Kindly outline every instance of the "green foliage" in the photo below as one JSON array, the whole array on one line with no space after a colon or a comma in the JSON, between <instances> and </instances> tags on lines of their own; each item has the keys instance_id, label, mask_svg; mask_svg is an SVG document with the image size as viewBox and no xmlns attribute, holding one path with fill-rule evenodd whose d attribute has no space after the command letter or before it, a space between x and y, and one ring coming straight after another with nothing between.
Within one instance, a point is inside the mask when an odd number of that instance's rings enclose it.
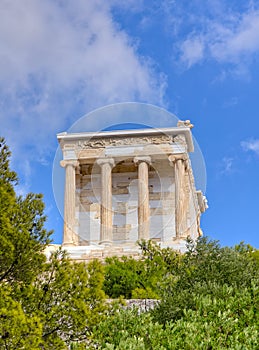
<instances>
[{"instance_id":1,"label":"green foliage","mask_svg":"<svg viewBox=\"0 0 259 350\"><path fill-rule=\"evenodd\" d=\"M202 237L196 242L189 240L188 243L188 250L184 257L184 270L189 271L188 275L184 274L184 279L181 277L181 281L191 285L195 282L201 281L202 282L216 282L222 284L235 285L237 288L240 287L249 285L254 277L258 275L258 270L254 260L244 245L242 251L235 248L225 247L221 247L217 241L209 241L207 237Z\"/></svg>"},{"instance_id":2,"label":"green foliage","mask_svg":"<svg viewBox=\"0 0 259 350\"><path fill-rule=\"evenodd\" d=\"M162 346L161 341L162 326L159 324L152 321L150 314L146 313L138 314L138 310L136 309L117 310L103 321L100 325L97 326L94 332L95 347L102 349L152 349L156 345ZM163 350L163 347L159 348Z\"/></svg>"},{"instance_id":3,"label":"green foliage","mask_svg":"<svg viewBox=\"0 0 259 350\"><path fill-rule=\"evenodd\" d=\"M129 299L132 297L132 291L140 286L142 282L143 266L142 261L136 260L132 258L125 257L121 258L113 257L106 259L105 271L104 290L107 295L112 298L118 298L119 296L123 296Z\"/></svg>"},{"instance_id":4,"label":"green foliage","mask_svg":"<svg viewBox=\"0 0 259 350\"><path fill-rule=\"evenodd\" d=\"M0 137L0 181L1 185L4 184L9 187L10 191L12 191L12 186L16 184L18 179L17 178L17 174L13 171L10 168L10 159L11 153L3 137Z\"/></svg>"},{"instance_id":5,"label":"green foliage","mask_svg":"<svg viewBox=\"0 0 259 350\"><path fill-rule=\"evenodd\" d=\"M215 241L210 241L206 238L202 238L195 242L189 240L187 244L188 248L187 252L181 255L169 249L162 249L150 242L140 242L145 257L141 260L141 279L146 288L136 288L132 290L132 296L146 297L145 290L150 288L161 296L161 300L157 307L151 312L139 315L137 310L125 310L109 315L95 330L94 335L95 347L102 349L248 349L255 349L259 347L258 339L259 313L259 267L256 250L252 247L243 243L233 248L222 247ZM112 266L112 272L118 275L119 282L119 272ZM126 259L123 268L128 269ZM132 276L132 281L136 277Z\"/></svg>"},{"instance_id":6,"label":"green foliage","mask_svg":"<svg viewBox=\"0 0 259 350\"><path fill-rule=\"evenodd\" d=\"M254 281L258 281L259 275L259 270L258 265L252 255L245 250L240 251L236 248L220 247L218 242L210 241L206 238L200 238L197 243L190 241L188 243L188 250L183 256L180 270L177 278L171 278L172 283L169 283L171 275L168 275L168 282L163 291L164 295L160 304L153 312L155 319L164 324L168 321L177 320L183 316L184 308L196 310L195 297L210 295L217 298L225 298L221 295L223 286L229 286L235 288L238 292L244 288L250 288ZM172 276L175 277L173 270Z\"/></svg>"},{"instance_id":7,"label":"green foliage","mask_svg":"<svg viewBox=\"0 0 259 350\"><path fill-rule=\"evenodd\" d=\"M93 261L87 266L82 263L72 263L65 252L60 250L53 254L48 262L43 252L49 241L50 233L44 227L45 220L42 196L30 193L23 198L16 195L14 186L17 182L17 176L9 167L10 152L3 139L0 140L0 277L0 348L7 349L67 349L68 344L75 339L78 343L78 347L82 347L82 343L86 343L94 325L103 319L107 308L104 302L105 294L102 289L104 272L103 267L98 261Z\"/></svg>"},{"instance_id":8,"label":"green foliage","mask_svg":"<svg viewBox=\"0 0 259 350\"><path fill-rule=\"evenodd\" d=\"M168 274L174 272L176 276L179 272L179 268L181 263L181 255L177 252L169 248L160 248L156 243L141 241L140 246L144 255L139 261L129 257L124 257L120 258L114 257L106 259L104 289L106 294L113 298L123 296L126 298L149 298L153 299L157 298L161 295L163 288L163 282Z\"/></svg>"},{"instance_id":9,"label":"green foliage","mask_svg":"<svg viewBox=\"0 0 259 350\"><path fill-rule=\"evenodd\" d=\"M188 309L183 309L183 316L176 321L166 322L164 326L155 321L149 313L145 313L139 314L137 309L116 311L108 317L95 328L93 340L93 348L104 349L124 350L129 349L148 349L152 350L169 349L185 349L189 350L196 349L243 349L250 350L257 349L259 345L259 336L258 327L259 321L258 304L259 290L258 285L252 284L251 289L245 288L240 292L231 287L224 286L220 287L218 293L221 297L215 298L208 294L206 296L200 295L194 295L195 310Z\"/></svg>"},{"instance_id":10,"label":"green foliage","mask_svg":"<svg viewBox=\"0 0 259 350\"><path fill-rule=\"evenodd\" d=\"M158 297L157 293L149 287L144 287L146 288L135 288L132 292L132 299L157 299Z\"/></svg>"},{"instance_id":11,"label":"green foliage","mask_svg":"<svg viewBox=\"0 0 259 350\"><path fill-rule=\"evenodd\" d=\"M0 142L0 282L11 283L30 283L33 279L40 271L43 265L45 258L42 252L49 241L49 237L52 232L49 232L44 229L44 225L46 218L44 215L44 204L42 201L42 195L40 195L30 193L24 198L16 196L14 186L17 182L17 176L14 172L10 170L9 164L10 152L3 139L1 137Z\"/></svg>"},{"instance_id":12,"label":"green foliage","mask_svg":"<svg viewBox=\"0 0 259 350\"><path fill-rule=\"evenodd\" d=\"M73 340L84 341L88 339L92 327L102 319L105 310L105 306L103 302L105 295L101 289L102 277L100 273L102 266L98 261L94 261L87 266L83 263L71 263L64 251L59 250L51 256L50 260L45 266L44 272L37 278L30 292L26 290L27 299L23 298L23 305L29 314L39 314L43 327L42 338L47 349L62 349Z\"/></svg>"},{"instance_id":13,"label":"green foliage","mask_svg":"<svg viewBox=\"0 0 259 350\"><path fill-rule=\"evenodd\" d=\"M51 256L50 261L44 264L44 268L41 274L39 274L31 284L21 285L11 288L2 286L1 290L3 294L0 305L1 316L4 320L0 329L2 338L8 346L6 349L14 349L18 348L33 349L33 344L39 344L34 348L49 349L66 349L69 344L74 341L78 342L77 346L80 350L83 345L87 343L94 326L104 319L107 312L108 306L104 301L105 295L101 288L103 280L103 267L99 261L93 261L88 265L81 263L72 263L69 259L64 251L60 250ZM24 347L16 347L12 344L21 344L25 343ZM13 321L15 317L17 321Z\"/></svg>"},{"instance_id":14,"label":"green foliage","mask_svg":"<svg viewBox=\"0 0 259 350\"><path fill-rule=\"evenodd\" d=\"M0 281L5 281L9 283L30 283L41 270L46 258L42 253L44 249L49 242L49 237L52 232L48 232L43 228L45 220L45 216L43 215L44 207L42 200L42 195L29 194L24 198L18 197L14 202L10 211L12 215L9 217L10 223L7 231L4 226L0 231L0 248L1 252L0 261Z\"/></svg>"},{"instance_id":15,"label":"green foliage","mask_svg":"<svg viewBox=\"0 0 259 350\"><path fill-rule=\"evenodd\" d=\"M179 319L174 323L170 323L172 327L172 338L175 343L175 348L194 349L255 349L259 346L258 339L258 325L259 321L258 314L258 286L253 285L250 290L246 288L239 292L232 287L222 286L220 291L221 297L216 298L208 294L206 296L200 295L195 295L194 300L197 309L190 310L184 309L183 317Z\"/></svg>"},{"instance_id":16,"label":"green foliage","mask_svg":"<svg viewBox=\"0 0 259 350\"><path fill-rule=\"evenodd\" d=\"M164 289L168 283L173 284L175 279L177 279L180 273L182 264L182 255L178 252L170 248L162 248L154 242L150 241L140 241L139 244L142 250L143 257L144 257L143 261L145 274L143 274L143 280L146 285L146 288L150 288L157 294L157 298L162 298Z\"/></svg>"},{"instance_id":17,"label":"green foliage","mask_svg":"<svg viewBox=\"0 0 259 350\"><path fill-rule=\"evenodd\" d=\"M40 341L42 333L42 325L39 318L35 315L27 316L22 307L20 302L16 301L10 296L11 292L9 288L5 287L0 287L0 349L39 349Z\"/></svg>"}]
</instances>

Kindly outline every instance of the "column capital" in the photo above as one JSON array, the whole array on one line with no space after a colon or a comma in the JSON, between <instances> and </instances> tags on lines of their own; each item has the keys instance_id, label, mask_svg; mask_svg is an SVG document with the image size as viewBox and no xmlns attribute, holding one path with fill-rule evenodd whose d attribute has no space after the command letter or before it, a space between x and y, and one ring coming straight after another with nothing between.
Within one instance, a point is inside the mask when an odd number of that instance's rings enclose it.
<instances>
[{"instance_id":1,"label":"column capital","mask_svg":"<svg viewBox=\"0 0 259 350\"><path fill-rule=\"evenodd\" d=\"M65 168L69 165L73 166L75 168L79 165L79 161L77 160L61 160L60 163L61 167L64 167Z\"/></svg>"},{"instance_id":2,"label":"column capital","mask_svg":"<svg viewBox=\"0 0 259 350\"><path fill-rule=\"evenodd\" d=\"M140 164L138 163L144 162L150 165L151 163L151 157L149 156L135 156L133 160L135 164Z\"/></svg>"},{"instance_id":3,"label":"column capital","mask_svg":"<svg viewBox=\"0 0 259 350\"><path fill-rule=\"evenodd\" d=\"M178 154L173 154L169 155L168 159L170 163L171 166L173 166L176 162L180 160L184 161L188 160L188 155L185 153L180 153Z\"/></svg>"},{"instance_id":4,"label":"column capital","mask_svg":"<svg viewBox=\"0 0 259 350\"><path fill-rule=\"evenodd\" d=\"M113 158L99 158L98 160L97 158L96 164L100 166L107 164L111 165L113 168L115 164L115 162Z\"/></svg>"}]
</instances>

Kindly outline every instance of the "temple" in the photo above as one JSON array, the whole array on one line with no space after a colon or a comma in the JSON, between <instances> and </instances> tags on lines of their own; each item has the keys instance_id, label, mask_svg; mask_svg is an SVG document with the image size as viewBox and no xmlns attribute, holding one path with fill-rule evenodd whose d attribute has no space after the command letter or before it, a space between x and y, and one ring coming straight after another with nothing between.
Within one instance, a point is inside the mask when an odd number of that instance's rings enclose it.
<instances>
[{"instance_id":1,"label":"temple","mask_svg":"<svg viewBox=\"0 0 259 350\"><path fill-rule=\"evenodd\" d=\"M92 257L103 257L111 255L135 254L138 250L136 243L139 240L153 240L164 246L169 246L183 251L185 244L185 239L189 236L195 239L201 235L200 222L200 216L206 209L206 200L202 192L196 189L189 153L194 151L190 122L179 121L176 127L156 129L149 128L145 129L122 130L80 133L61 133L57 135L58 140L63 153L61 164L65 171L64 222L63 242L62 246L69 251L72 258L82 260Z\"/></svg>"}]
</instances>

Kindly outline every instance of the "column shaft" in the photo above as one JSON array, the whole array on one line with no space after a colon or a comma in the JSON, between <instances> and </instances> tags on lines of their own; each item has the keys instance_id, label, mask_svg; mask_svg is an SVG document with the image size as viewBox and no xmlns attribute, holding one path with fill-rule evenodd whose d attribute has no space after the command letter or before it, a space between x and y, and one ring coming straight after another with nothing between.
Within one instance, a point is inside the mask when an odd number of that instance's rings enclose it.
<instances>
[{"instance_id":1,"label":"column shaft","mask_svg":"<svg viewBox=\"0 0 259 350\"><path fill-rule=\"evenodd\" d=\"M147 240L150 238L149 229L150 210L149 209L149 193L148 180L149 176L148 165L147 160L144 159L142 161L141 157L135 160L138 164L138 239L140 240L142 239ZM150 158L148 160L150 163ZM148 158L150 157L145 157Z\"/></svg>"},{"instance_id":2,"label":"column shaft","mask_svg":"<svg viewBox=\"0 0 259 350\"><path fill-rule=\"evenodd\" d=\"M113 239L112 238L113 225L112 222L112 183L112 168L114 163L112 159L101 159L96 162L101 166L101 225L100 240L100 244L111 244Z\"/></svg>"},{"instance_id":3,"label":"column shaft","mask_svg":"<svg viewBox=\"0 0 259 350\"><path fill-rule=\"evenodd\" d=\"M180 158L179 160L175 161L175 220L176 234L176 238L180 238L181 234L180 230L181 212L181 208L182 190L182 174L183 162Z\"/></svg>"},{"instance_id":4,"label":"column shaft","mask_svg":"<svg viewBox=\"0 0 259 350\"><path fill-rule=\"evenodd\" d=\"M187 199L185 193L185 162L187 159L187 157L184 153L179 155L173 155L169 156L169 161L174 165L175 181L175 224L176 238L179 238L186 233L187 223L187 215L188 206Z\"/></svg>"},{"instance_id":5,"label":"column shaft","mask_svg":"<svg viewBox=\"0 0 259 350\"><path fill-rule=\"evenodd\" d=\"M63 166L65 166L66 172L65 181L65 185L64 218L63 245L76 245L76 239L74 231L75 219L75 192L76 188L75 183L75 168L78 162L74 161L70 162L68 161L63 163Z\"/></svg>"}]
</instances>

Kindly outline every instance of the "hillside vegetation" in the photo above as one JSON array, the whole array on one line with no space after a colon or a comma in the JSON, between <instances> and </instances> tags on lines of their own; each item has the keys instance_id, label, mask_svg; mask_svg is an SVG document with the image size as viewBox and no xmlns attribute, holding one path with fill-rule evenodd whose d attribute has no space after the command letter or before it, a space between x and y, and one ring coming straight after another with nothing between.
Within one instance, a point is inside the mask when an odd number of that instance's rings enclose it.
<instances>
[{"instance_id":1,"label":"hillside vegetation","mask_svg":"<svg viewBox=\"0 0 259 350\"><path fill-rule=\"evenodd\" d=\"M16 196L17 175L10 168L10 152L4 139L0 139L0 349L75 349L116 349L120 350L157 349L259 349L259 251L248 245L241 243L234 247L221 247L219 243L202 237L196 242L187 240L187 252L183 255L168 248L163 249L151 242L140 242L142 256L138 261L128 257L120 258L108 258L105 265L96 260L88 264L71 262L64 251L57 251L47 262L43 252L50 241L51 233L44 228L45 219L44 206L41 195L30 193L26 197ZM152 310L140 313L137 308L128 309L123 306L123 298L158 299L158 305ZM112 303L106 299L115 299Z\"/></svg>"}]
</instances>

